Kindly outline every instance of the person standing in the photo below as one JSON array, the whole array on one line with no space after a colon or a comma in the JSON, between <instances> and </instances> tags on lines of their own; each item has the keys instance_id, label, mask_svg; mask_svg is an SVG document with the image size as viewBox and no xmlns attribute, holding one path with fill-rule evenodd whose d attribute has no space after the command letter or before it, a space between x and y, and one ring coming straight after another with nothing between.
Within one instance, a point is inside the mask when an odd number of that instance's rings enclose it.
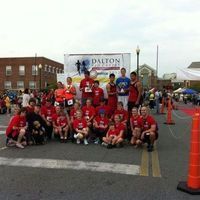
<instances>
[{"instance_id":1,"label":"person standing","mask_svg":"<svg viewBox=\"0 0 200 200\"><path fill-rule=\"evenodd\" d=\"M123 103L125 109L127 110L128 98L129 92L130 80L127 76L126 78L126 70L125 68L121 68L121 77L117 78L116 83L118 95L118 103L119 101Z\"/></svg>"},{"instance_id":2,"label":"person standing","mask_svg":"<svg viewBox=\"0 0 200 200\"><path fill-rule=\"evenodd\" d=\"M110 82L106 85L106 88L108 96L108 105L109 105L111 109L110 110L113 114L114 112L117 108L117 87L115 83L114 84L115 78L115 73L114 75L113 73L109 75Z\"/></svg>"},{"instance_id":3,"label":"person standing","mask_svg":"<svg viewBox=\"0 0 200 200\"><path fill-rule=\"evenodd\" d=\"M27 107L29 104L30 97L28 88L27 87L24 91L24 93L22 97L22 107Z\"/></svg>"},{"instance_id":4,"label":"person standing","mask_svg":"<svg viewBox=\"0 0 200 200\"><path fill-rule=\"evenodd\" d=\"M142 86L140 81L138 80L136 72L131 72L130 76L131 80L129 88L128 106L128 111L131 112L133 107L140 107L138 106L142 104Z\"/></svg>"},{"instance_id":5,"label":"person standing","mask_svg":"<svg viewBox=\"0 0 200 200\"><path fill-rule=\"evenodd\" d=\"M76 89L74 85L72 83L72 79L71 77L67 77L66 81L65 90L64 88L65 96L65 108L66 106L68 113L70 109L73 105L75 101L74 96L75 98L76 93Z\"/></svg>"},{"instance_id":6,"label":"person standing","mask_svg":"<svg viewBox=\"0 0 200 200\"><path fill-rule=\"evenodd\" d=\"M81 64L79 60L77 60L76 64L75 64L77 68L77 71L80 77L81 74Z\"/></svg>"},{"instance_id":7,"label":"person standing","mask_svg":"<svg viewBox=\"0 0 200 200\"><path fill-rule=\"evenodd\" d=\"M90 98L92 99L93 98L93 94L92 89L93 89L94 81L91 77L90 79L90 72L88 71L86 71L84 72L85 78L81 80L80 84L80 88L79 86L81 93L82 91L82 106L85 105L87 99Z\"/></svg>"}]
</instances>

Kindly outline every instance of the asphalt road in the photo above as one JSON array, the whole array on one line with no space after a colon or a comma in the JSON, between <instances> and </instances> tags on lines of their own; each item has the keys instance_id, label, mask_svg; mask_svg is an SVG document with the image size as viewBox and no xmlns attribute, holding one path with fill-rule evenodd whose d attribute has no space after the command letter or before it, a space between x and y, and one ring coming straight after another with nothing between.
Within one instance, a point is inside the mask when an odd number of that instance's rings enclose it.
<instances>
[{"instance_id":1,"label":"asphalt road","mask_svg":"<svg viewBox=\"0 0 200 200\"><path fill-rule=\"evenodd\" d=\"M32 146L22 150L14 148L5 148L5 136L0 134L0 158L10 159L14 161L9 164L4 166L0 161L0 199L5 200L24 200L28 199L33 200L52 200L73 199L77 200L88 199L122 200L143 199L153 200L160 199L180 200L189 199L199 199L199 196L194 196L181 192L176 189L178 182L186 180L187 176L191 119L181 112L177 111L173 117L176 124L172 126L162 124L166 120L164 115L155 115L159 125L159 139L156 145L156 150L152 153L148 153L145 148L135 149L128 145L120 149L107 149L101 146L91 144L87 146L68 143L66 144L61 144L57 141L53 141L43 146ZM67 169L58 164L62 161L68 161L73 162L80 161L84 163L85 168L81 168L73 166ZM108 163L112 164L111 171L106 170L101 172L97 170L96 162L101 163ZM140 169L139 173L126 174L126 166L138 166ZM6 126L9 117L2 115L0 117L0 126ZM122 174L114 170L119 164L123 164ZM50 169L50 163L45 169L44 165L47 161L51 161L55 163ZM24 167L23 163L28 163L32 158L33 166ZM45 161L42 163L37 164L41 159Z\"/></svg>"}]
</instances>

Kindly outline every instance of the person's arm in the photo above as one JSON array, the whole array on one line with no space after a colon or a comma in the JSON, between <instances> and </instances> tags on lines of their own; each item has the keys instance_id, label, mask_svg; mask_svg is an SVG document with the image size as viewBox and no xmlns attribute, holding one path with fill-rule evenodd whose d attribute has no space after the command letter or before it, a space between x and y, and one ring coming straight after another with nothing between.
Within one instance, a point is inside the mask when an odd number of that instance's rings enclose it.
<instances>
[{"instance_id":1,"label":"person's arm","mask_svg":"<svg viewBox=\"0 0 200 200\"><path fill-rule=\"evenodd\" d=\"M138 95L137 99L136 104L139 104L142 94L142 86L140 82L138 82L136 86L138 91Z\"/></svg>"}]
</instances>

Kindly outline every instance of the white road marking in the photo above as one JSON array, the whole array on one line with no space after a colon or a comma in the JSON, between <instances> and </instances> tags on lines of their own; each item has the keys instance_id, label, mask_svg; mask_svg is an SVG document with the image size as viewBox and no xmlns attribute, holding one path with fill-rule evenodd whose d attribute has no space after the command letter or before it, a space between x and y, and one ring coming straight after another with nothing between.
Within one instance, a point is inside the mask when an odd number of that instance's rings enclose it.
<instances>
[{"instance_id":1,"label":"white road marking","mask_svg":"<svg viewBox=\"0 0 200 200\"><path fill-rule=\"evenodd\" d=\"M5 131L0 131L0 135L4 135L5 133Z\"/></svg>"},{"instance_id":2,"label":"white road marking","mask_svg":"<svg viewBox=\"0 0 200 200\"><path fill-rule=\"evenodd\" d=\"M3 150L7 149L9 147L3 146L5 147L1 147L0 150L0 151Z\"/></svg>"},{"instance_id":3,"label":"white road marking","mask_svg":"<svg viewBox=\"0 0 200 200\"><path fill-rule=\"evenodd\" d=\"M36 159L16 158L12 158L0 157L0 166L8 166L29 167L38 168L59 169L65 169L80 170L84 170L102 172L106 172L122 174L131 175L139 175L140 171L140 166L136 165L123 164L115 163L92 162L77 161L65 160L44 159Z\"/></svg>"}]
</instances>

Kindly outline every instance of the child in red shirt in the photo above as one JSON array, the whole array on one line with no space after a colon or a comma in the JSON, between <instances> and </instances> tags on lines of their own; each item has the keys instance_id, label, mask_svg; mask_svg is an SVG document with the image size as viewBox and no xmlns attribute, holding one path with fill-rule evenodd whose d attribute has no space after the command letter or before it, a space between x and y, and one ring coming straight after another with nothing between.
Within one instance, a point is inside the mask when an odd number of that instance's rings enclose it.
<instances>
[{"instance_id":1,"label":"child in red shirt","mask_svg":"<svg viewBox=\"0 0 200 200\"><path fill-rule=\"evenodd\" d=\"M142 123L142 119L140 115L138 115L138 109L135 107L133 107L132 110L132 116L130 118L130 124L132 135L132 137L130 143L136 147L141 144L142 144L141 139L140 141L141 135L141 129Z\"/></svg>"},{"instance_id":2,"label":"child in red shirt","mask_svg":"<svg viewBox=\"0 0 200 200\"><path fill-rule=\"evenodd\" d=\"M54 133L60 136L60 140L61 142L65 142L66 144L67 140L69 127L68 124L68 120L66 115L62 109L60 113L60 114L57 118L54 125Z\"/></svg>"},{"instance_id":3,"label":"child in red shirt","mask_svg":"<svg viewBox=\"0 0 200 200\"><path fill-rule=\"evenodd\" d=\"M74 136L74 137L77 141L76 140L77 144L81 144L80 143L82 139L84 143L86 145L88 145L87 137L89 132L88 125L87 127L87 122L82 116L82 112L83 111L79 110L76 113L76 118L73 122Z\"/></svg>"},{"instance_id":4,"label":"child in red shirt","mask_svg":"<svg viewBox=\"0 0 200 200\"><path fill-rule=\"evenodd\" d=\"M107 132L106 137L103 137L103 141L102 145L107 145L107 148L113 148L117 143L120 138L119 137L119 131L115 128L115 124L114 122L110 122L109 125L109 130Z\"/></svg>"},{"instance_id":5,"label":"child in red shirt","mask_svg":"<svg viewBox=\"0 0 200 200\"><path fill-rule=\"evenodd\" d=\"M94 143L97 144L102 143L102 137L105 137L108 127L109 121L105 114L105 111L103 110L99 110L99 115L95 117L94 121L93 122L93 129L96 136L96 139Z\"/></svg>"}]
</instances>

